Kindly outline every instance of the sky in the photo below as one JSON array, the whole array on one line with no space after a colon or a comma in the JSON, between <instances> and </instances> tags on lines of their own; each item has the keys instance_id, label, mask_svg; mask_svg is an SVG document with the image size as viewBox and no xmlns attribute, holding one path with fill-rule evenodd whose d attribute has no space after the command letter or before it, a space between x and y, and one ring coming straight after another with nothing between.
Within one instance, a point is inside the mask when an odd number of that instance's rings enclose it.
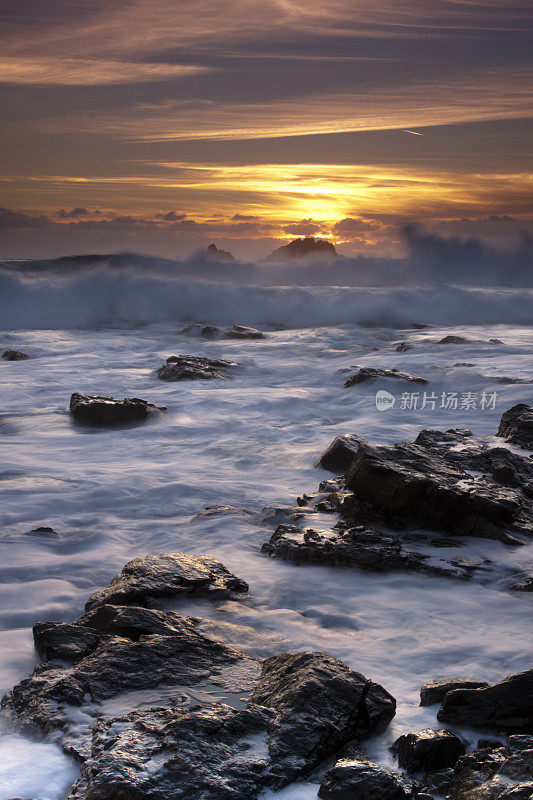
<instances>
[{"instance_id":1,"label":"sky","mask_svg":"<svg viewBox=\"0 0 533 800\"><path fill-rule=\"evenodd\" d=\"M331 239L344 254L391 255L403 253L403 227L414 222L439 235L482 239L496 246L506 246L533 232L531 149L533 126L531 35L533 9L530 0L186 0L96 0L74 3L70 0L2 0L0 15L0 100L3 117L0 154L0 258L37 258L81 252L139 251L178 258L212 242L244 258L258 258L296 237L312 235Z\"/></svg>"}]
</instances>

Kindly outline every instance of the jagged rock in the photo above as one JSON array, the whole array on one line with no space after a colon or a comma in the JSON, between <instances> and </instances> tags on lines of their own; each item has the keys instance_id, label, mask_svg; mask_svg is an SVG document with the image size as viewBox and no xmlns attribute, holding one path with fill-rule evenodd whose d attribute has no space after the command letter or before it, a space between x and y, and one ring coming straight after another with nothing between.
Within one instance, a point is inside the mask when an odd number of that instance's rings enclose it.
<instances>
[{"instance_id":1,"label":"jagged rock","mask_svg":"<svg viewBox=\"0 0 533 800\"><path fill-rule=\"evenodd\" d=\"M199 379L205 379L228 378L230 370L238 365L235 362L224 360L211 359L204 357L185 355L167 357L166 363L157 370L157 375L161 380L170 381L175 381Z\"/></svg>"},{"instance_id":2,"label":"jagged rock","mask_svg":"<svg viewBox=\"0 0 533 800\"><path fill-rule=\"evenodd\" d=\"M52 527L48 526L40 526L27 532L27 535L37 534L38 535L56 539L60 538L60 534L53 529Z\"/></svg>"},{"instance_id":3,"label":"jagged rock","mask_svg":"<svg viewBox=\"0 0 533 800\"><path fill-rule=\"evenodd\" d=\"M241 325L234 325L222 334L222 339L265 339L265 334L255 328Z\"/></svg>"},{"instance_id":4,"label":"jagged rock","mask_svg":"<svg viewBox=\"0 0 533 800\"><path fill-rule=\"evenodd\" d=\"M405 352L411 349L412 349L412 345L405 341L400 343L395 347L395 351L398 352Z\"/></svg>"},{"instance_id":5,"label":"jagged rock","mask_svg":"<svg viewBox=\"0 0 533 800\"><path fill-rule=\"evenodd\" d=\"M440 566L427 563L427 556L405 550L397 536L380 532L363 526L358 526L344 530L335 529L320 531L309 529L305 530L293 524L281 523L267 543L263 545L262 551L273 557L281 558L299 564L312 564L353 568L374 572L404 569L443 577L468 578L477 565L457 563L455 567Z\"/></svg>"},{"instance_id":6,"label":"jagged rock","mask_svg":"<svg viewBox=\"0 0 533 800\"><path fill-rule=\"evenodd\" d=\"M215 244L211 244L206 248L205 253L210 260L218 261L223 262L235 262L235 258L231 252L227 251L217 248Z\"/></svg>"},{"instance_id":7,"label":"jagged rock","mask_svg":"<svg viewBox=\"0 0 533 800\"><path fill-rule=\"evenodd\" d=\"M58 622L40 622L33 626L35 649L44 661L59 659L71 662L78 661L96 648L99 640L97 633L89 628L82 628L78 625Z\"/></svg>"},{"instance_id":8,"label":"jagged rock","mask_svg":"<svg viewBox=\"0 0 533 800\"><path fill-rule=\"evenodd\" d=\"M13 361L29 360L30 356L23 352L15 349L9 349L3 352L2 357L4 360Z\"/></svg>"},{"instance_id":9,"label":"jagged rock","mask_svg":"<svg viewBox=\"0 0 533 800\"><path fill-rule=\"evenodd\" d=\"M345 473L355 457L362 442L366 444L366 440L355 434L343 434L336 437L333 441L320 457L315 464L315 468L322 468L337 474Z\"/></svg>"},{"instance_id":10,"label":"jagged rock","mask_svg":"<svg viewBox=\"0 0 533 800\"><path fill-rule=\"evenodd\" d=\"M118 400L112 397L84 395L79 393L73 393L70 400L70 412L74 419L78 422L95 426L111 426L147 420L151 415L167 410L163 407L158 407L144 400L136 398L127 398L123 400Z\"/></svg>"},{"instance_id":11,"label":"jagged rock","mask_svg":"<svg viewBox=\"0 0 533 800\"><path fill-rule=\"evenodd\" d=\"M533 592L533 576L528 576L524 578L516 581L512 583L509 587L511 591L522 592Z\"/></svg>"},{"instance_id":12,"label":"jagged rock","mask_svg":"<svg viewBox=\"0 0 533 800\"><path fill-rule=\"evenodd\" d=\"M325 240L319 239L312 237L307 237L294 240L287 245L282 246L274 250L270 257L271 260L282 261L298 259L310 256L317 256L325 257L329 259L340 257L333 244Z\"/></svg>"},{"instance_id":13,"label":"jagged rock","mask_svg":"<svg viewBox=\"0 0 533 800\"><path fill-rule=\"evenodd\" d=\"M533 739L529 736L510 736L506 745L492 746L488 748L480 748L459 758L455 766L449 795L452 800L530 800L533 792Z\"/></svg>"},{"instance_id":14,"label":"jagged rock","mask_svg":"<svg viewBox=\"0 0 533 800\"><path fill-rule=\"evenodd\" d=\"M184 595L206 596L217 599L226 599L248 592L248 585L230 572L220 562L206 556L193 556L179 552L156 555L150 555L129 561L120 573L116 575L108 586L95 592L86 603L87 611L104 604L151 606L154 598Z\"/></svg>"},{"instance_id":15,"label":"jagged rock","mask_svg":"<svg viewBox=\"0 0 533 800\"><path fill-rule=\"evenodd\" d=\"M361 798L385 798L389 800L402 800L411 796L411 792L402 775L387 768L371 762L365 759L340 759L326 774L318 792L318 797L324 800L361 800Z\"/></svg>"},{"instance_id":16,"label":"jagged rock","mask_svg":"<svg viewBox=\"0 0 533 800\"><path fill-rule=\"evenodd\" d=\"M393 743L392 750L397 756L400 767L405 768L408 772L415 773L423 771L427 772L453 766L459 757L465 753L465 747L459 738L451 732L446 730L434 730L429 728L423 730L402 735Z\"/></svg>"},{"instance_id":17,"label":"jagged rock","mask_svg":"<svg viewBox=\"0 0 533 800\"><path fill-rule=\"evenodd\" d=\"M472 727L489 727L510 732L527 732L533 730L533 669L527 671L511 675L498 683L479 689L459 689L446 693L436 717L441 721L456 724L467 724Z\"/></svg>"},{"instance_id":18,"label":"jagged rock","mask_svg":"<svg viewBox=\"0 0 533 800\"><path fill-rule=\"evenodd\" d=\"M517 445L522 448L527 449L533 449L533 407L522 403L514 406L503 413L498 430L497 436L503 437L505 441Z\"/></svg>"},{"instance_id":19,"label":"jagged rock","mask_svg":"<svg viewBox=\"0 0 533 800\"><path fill-rule=\"evenodd\" d=\"M477 680L457 678L442 678L440 679L434 679L427 682L420 688L420 706L427 706L441 702L447 693L456 689L474 689L483 688L489 685L487 682Z\"/></svg>"},{"instance_id":20,"label":"jagged rock","mask_svg":"<svg viewBox=\"0 0 533 800\"><path fill-rule=\"evenodd\" d=\"M370 367L364 367L359 369L357 373L352 376L345 382L344 387L347 388L375 378L394 378L419 384L427 384L428 379L395 369L385 369Z\"/></svg>"},{"instance_id":21,"label":"jagged rock","mask_svg":"<svg viewBox=\"0 0 533 800\"><path fill-rule=\"evenodd\" d=\"M448 335L443 338L436 343L441 344L464 344L473 343L477 340L470 339L463 337L455 335Z\"/></svg>"},{"instance_id":22,"label":"jagged rock","mask_svg":"<svg viewBox=\"0 0 533 800\"><path fill-rule=\"evenodd\" d=\"M180 332L181 335L192 337L200 337L208 339L216 339L220 332L220 329L212 325L204 325L197 323L191 323L183 328Z\"/></svg>"},{"instance_id":23,"label":"jagged rock","mask_svg":"<svg viewBox=\"0 0 533 800\"><path fill-rule=\"evenodd\" d=\"M477 477L435 453L429 448L420 444L403 442L390 446L372 446L362 443L346 474L346 486L354 492L354 499L385 519L393 526L399 523L452 532L457 534L499 539L511 543L519 542L515 537L510 537L507 529L514 526L530 526L532 518L532 504L519 490L502 486L487 476Z\"/></svg>"}]
</instances>

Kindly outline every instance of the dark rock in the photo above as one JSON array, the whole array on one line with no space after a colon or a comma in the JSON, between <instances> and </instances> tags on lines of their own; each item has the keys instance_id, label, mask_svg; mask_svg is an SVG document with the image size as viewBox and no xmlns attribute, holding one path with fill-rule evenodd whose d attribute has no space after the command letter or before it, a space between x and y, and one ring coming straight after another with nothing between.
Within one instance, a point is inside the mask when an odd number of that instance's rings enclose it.
<instances>
[{"instance_id":1,"label":"dark rock","mask_svg":"<svg viewBox=\"0 0 533 800\"><path fill-rule=\"evenodd\" d=\"M167 357L166 363L157 370L157 375L161 380L170 381L175 381L201 379L205 379L228 378L230 370L238 365L234 362L225 360L215 360L204 357L185 355Z\"/></svg>"},{"instance_id":2,"label":"dark rock","mask_svg":"<svg viewBox=\"0 0 533 800\"><path fill-rule=\"evenodd\" d=\"M533 789L533 744L532 737L510 736L506 745L495 746L495 742L489 748L480 748L458 759L455 768L449 795L452 800L531 800Z\"/></svg>"},{"instance_id":3,"label":"dark rock","mask_svg":"<svg viewBox=\"0 0 533 800\"><path fill-rule=\"evenodd\" d=\"M330 242L312 237L307 237L294 240L288 244L274 250L269 258L276 261L284 261L298 259L313 256L325 257L330 259L339 257L334 245Z\"/></svg>"},{"instance_id":4,"label":"dark rock","mask_svg":"<svg viewBox=\"0 0 533 800\"><path fill-rule=\"evenodd\" d=\"M430 324L413 322L407 327L409 327L416 330L422 330L430 328L434 326L430 325Z\"/></svg>"},{"instance_id":5,"label":"dark rock","mask_svg":"<svg viewBox=\"0 0 533 800\"><path fill-rule=\"evenodd\" d=\"M29 360L30 356L21 351L13 349L8 349L2 353L2 358L9 361L14 361Z\"/></svg>"},{"instance_id":6,"label":"dark rock","mask_svg":"<svg viewBox=\"0 0 533 800\"><path fill-rule=\"evenodd\" d=\"M219 562L206 556L193 556L179 552L156 555L150 555L129 561L120 573L116 575L108 586L95 592L86 603L87 611L104 604L150 606L154 598L187 595L203 596L219 599L226 599L248 592L248 585L230 572Z\"/></svg>"},{"instance_id":7,"label":"dark rock","mask_svg":"<svg viewBox=\"0 0 533 800\"><path fill-rule=\"evenodd\" d=\"M447 693L456 689L475 689L487 687L489 683L477 680L458 678L442 678L440 679L434 679L427 682L420 688L420 706L427 706L441 702Z\"/></svg>"},{"instance_id":8,"label":"dark rock","mask_svg":"<svg viewBox=\"0 0 533 800\"><path fill-rule=\"evenodd\" d=\"M216 326L210 325L204 325L197 323L191 323L183 328L180 332L181 335L192 337L200 337L212 340L215 339L219 335L220 331Z\"/></svg>"},{"instance_id":9,"label":"dark rock","mask_svg":"<svg viewBox=\"0 0 533 800\"><path fill-rule=\"evenodd\" d=\"M371 367L362 367L356 374L352 376L345 382L344 387L347 388L375 378L394 378L403 380L408 382L412 382L420 384L427 384L427 379L401 371L397 369L383 369Z\"/></svg>"},{"instance_id":10,"label":"dark rock","mask_svg":"<svg viewBox=\"0 0 533 800\"><path fill-rule=\"evenodd\" d=\"M333 441L320 457L315 464L315 468L322 468L338 474L346 472L356 455L361 444L367 441L356 434L343 434L336 437Z\"/></svg>"},{"instance_id":11,"label":"dark rock","mask_svg":"<svg viewBox=\"0 0 533 800\"><path fill-rule=\"evenodd\" d=\"M407 342L401 342L395 347L395 351L398 352L405 352L411 349L412 349L412 345Z\"/></svg>"},{"instance_id":12,"label":"dark rock","mask_svg":"<svg viewBox=\"0 0 533 800\"><path fill-rule=\"evenodd\" d=\"M402 800L411 796L410 790L402 776L396 772L366 760L341 759L326 774L317 795L324 800L362 800L362 798L371 798L391 800Z\"/></svg>"},{"instance_id":13,"label":"dark rock","mask_svg":"<svg viewBox=\"0 0 533 800\"><path fill-rule=\"evenodd\" d=\"M28 532L28 534L36 534L47 537L54 538L60 538L60 534L52 528L48 526L40 526L33 529Z\"/></svg>"},{"instance_id":14,"label":"dark rock","mask_svg":"<svg viewBox=\"0 0 533 800\"><path fill-rule=\"evenodd\" d=\"M506 529L515 525L530 524L532 517L531 503L517 490L501 486L488 477L473 477L461 467L436 454L430 448L414 443L400 443L390 446L372 446L362 443L346 474L346 486L353 491L355 500L368 506L394 526L395 522L437 530L445 530L457 534L499 539L511 543Z\"/></svg>"},{"instance_id":15,"label":"dark rock","mask_svg":"<svg viewBox=\"0 0 533 800\"><path fill-rule=\"evenodd\" d=\"M459 757L465 753L465 747L459 738L451 732L446 730L434 730L430 728L400 736L393 744L392 749L397 756L399 765L408 771L414 773L423 771L427 772L453 766Z\"/></svg>"},{"instance_id":16,"label":"dark rock","mask_svg":"<svg viewBox=\"0 0 533 800\"><path fill-rule=\"evenodd\" d=\"M487 727L510 732L527 732L533 730L533 669L524 672L511 675L498 683L479 689L458 689L447 693L436 717L441 721L456 724L467 724L472 727Z\"/></svg>"},{"instance_id":17,"label":"dark rock","mask_svg":"<svg viewBox=\"0 0 533 800\"><path fill-rule=\"evenodd\" d=\"M497 436L503 437L505 441L515 444L524 449L533 449L533 407L522 403L514 406L503 413L498 430Z\"/></svg>"},{"instance_id":18,"label":"dark rock","mask_svg":"<svg viewBox=\"0 0 533 800\"><path fill-rule=\"evenodd\" d=\"M223 262L235 262L235 258L231 252L227 251L217 248L215 244L211 244L206 248L205 253L210 260L218 261Z\"/></svg>"},{"instance_id":19,"label":"dark rock","mask_svg":"<svg viewBox=\"0 0 533 800\"><path fill-rule=\"evenodd\" d=\"M72 662L78 661L96 648L99 639L96 631L86 628L82 628L78 625L58 622L39 622L33 626L33 635L36 650L42 659L46 661L56 659Z\"/></svg>"},{"instance_id":20,"label":"dark rock","mask_svg":"<svg viewBox=\"0 0 533 800\"><path fill-rule=\"evenodd\" d=\"M470 564L465 567L459 564L454 568L439 566L427 563L424 555L404 550L398 537L361 526L345 529L335 529L320 531L310 529L304 530L296 525L281 523L267 544L263 545L262 551L273 557L280 558L299 564L312 564L353 568L374 572L404 569L443 577L466 578L470 576L472 568Z\"/></svg>"},{"instance_id":21,"label":"dark rock","mask_svg":"<svg viewBox=\"0 0 533 800\"><path fill-rule=\"evenodd\" d=\"M104 396L92 396L73 393L70 400L70 413L78 422L95 426L111 426L136 422L144 421L154 414L167 410L162 407L158 407L144 400L136 398L128 398L121 400Z\"/></svg>"},{"instance_id":22,"label":"dark rock","mask_svg":"<svg viewBox=\"0 0 533 800\"><path fill-rule=\"evenodd\" d=\"M473 343L477 340L474 340L459 336L455 335L448 335L440 340L437 344L464 344Z\"/></svg>"},{"instance_id":23,"label":"dark rock","mask_svg":"<svg viewBox=\"0 0 533 800\"><path fill-rule=\"evenodd\" d=\"M522 592L533 592L533 576L528 576L528 577L518 580L513 583L509 587L511 591Z\"/></svg>"},{"instance_id":24,"label":"dark rock","mask_svg":"<svg viewBox=\"0 0 533 800\"><path fill-rule=\"evenodd\" d=\"M255 328L241 325L234 325L222 334L222 339L265 339L265 334Z\"/></svg>"}]
</instances>

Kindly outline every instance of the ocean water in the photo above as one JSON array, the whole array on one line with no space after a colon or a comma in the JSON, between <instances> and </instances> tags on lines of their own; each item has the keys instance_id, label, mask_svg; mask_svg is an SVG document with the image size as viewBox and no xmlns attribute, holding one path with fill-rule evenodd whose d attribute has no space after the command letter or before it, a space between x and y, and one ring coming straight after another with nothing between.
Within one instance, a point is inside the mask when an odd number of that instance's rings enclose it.
<instances>
[{"instance_id":1,"label":"ocean water","mask_svg":"<svg viewBox=\"0 0 533 800\"><path fill-rule=\"evenodd\" d=\"M515 290L422 289L396 290L242 288L137 276L137 290L124 293L119 277L101 273L38 284L3 275L10 287L0 301L5 330L0 333L0 348L17 347L33 356L28 362L0 362L0 688L3 694L29 673L36 662L30 627L39 620L73 620L80 615L89 594L106 583L131 557L174 550L210 554L250 583L251 598L242 602L190 602L178 610L207 618L207 631L261 658L279 651L322 648L383 685L398 699L398 713L386 733L365 744L371 757L392 764L388 746L402 732L436 724L436 707L419 708L420 684L434 676L470 676L492 681L531 666L531 596L507 593L503 587L510 573L532 565L533 547L509 548L500 543L474 539L457 554L493 557L503 568L490 577L463 583L400 572L375 575L323 567L298 567L260 554L272 531L253 515L225 514L196 518L204 507L223 503L254 512L271 505L292 505L299 494L313 490L330 474L312 465L336 434L355 431L373 443L412 440L422 428L468 427L481 436L494 437L502 411L519 402L532 402L532 384L501 384L501 376L533 380L532 294ZM51 742L25 739L4 721L0 734L0 800L16 797L61 800L76 775L76 766ZM164 415L143 425L113 430L94 430L74 425L66 409L72 391L141 397L169 409ZM474 394L476 407L453 410L430 406L407 409L401 395L412 387L386 380L343 389L348 370L363 365L401 368L429 378L428 392ZM230 358L241 365L231 380L164 383L153 372L170 355L180 353ZM261 341L202 341L178 333L190 319L207 322L257 324L269 334ZM286 800L315 800L318 785L311 780L270 796ZM394 409L378 411L374 397L379 388L395 396ZM437 341L450 333L480 340L468 345L438 345ZM59 539L29 532L42 525L55 528ZM434 324L427 331L407 328L412 321ZM402 339L414 345L407 353L393 350ZM462 729L461 733L474 745L477 733Z\"/></svg>"}]
</instances>

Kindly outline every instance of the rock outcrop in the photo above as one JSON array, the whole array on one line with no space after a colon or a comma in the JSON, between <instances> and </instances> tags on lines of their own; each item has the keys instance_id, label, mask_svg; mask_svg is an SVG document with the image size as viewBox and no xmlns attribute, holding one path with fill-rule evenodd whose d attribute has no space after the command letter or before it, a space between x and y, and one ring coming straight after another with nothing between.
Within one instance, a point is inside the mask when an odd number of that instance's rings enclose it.
<instances>
[{"instance_id":1,"label":"rock outcrop","mask_svg":"<svg viewBox=\"0 0 533 800\"><path fill-rule=\"evenodd\" d=\"M481 747L459 758L454 768L449 794L450 800L529 800L533 795L533 737L512 735L508 739L506 745L498 743L488 747Z\"/></svg>"},{"instance_id":2,"label":"rock outcrop","mask_svg":"<svg viewBox=\"0 0 533 800\"><path fill-rule=\"evenodd\" d=\"M501 420L498 430L497 436L504 438L505 441L526 449L533 449L533 407L525 404L517 404L503 414Z\"/></svg>"},{"instance_id":3,"label":"rock outcrop","mask_svg":"<svg viewBox=\"0 0 533 800\"><path fill-rule=\"evenodd\" d=\"M220 249L213 243L206 248L204 252L208 259L214 261L229 263L235 262L235 258L231 252Z\"/></svg>"},{"instance_id":4,"label":"rock outcrop","mask_svg":"<svg viewBox=\"0 0 533 800\"><path fill-rule=\"evenodd\" d=\"M348 388L361 383L378 378L392 378L419 384L426 384L429 382L425 378L395 369L384 369L372 367L362 367L344 383L344 387Z\"/></svg>"},{"instance_id":5,"label":"rock outcrop","mask_svg":"<svg viewBox=\"0 0 533 800\"><path fill-rule=\"evenodd\" d=\"M458 689L448 692L444 697L437 715L439 721L455 724L467 724L472 727L484 727L514 733L533 732L533 669L527 671L511 675L497 683L483 688L473 689Z\"/></svg>"},{"instance_id":6,"label":"rock outcrop","mask_svg":"<svg viewBox=\"0 0 533 800\"><path fill-rule=\"evenodd\" d=\"M111 397L86 395L75 393L70 397L70 412L73 418L78 422L89 425L103 427L146 421L149 417L166 410L164 407L159 407L147 401L137 398L127 398L120 400Z\"/></svg>"},{"instance_id":7,"label":"rock outcrop","mask_svg":"<svg viewBox=\"0 0 533 800\"><path fill-rule=\"evenodd\" d=\"M211 340L219 337L220 329L213 325L206 325L198 323L190 323L181 330L179 334L190 337L199 337Z\"/></svg>"},{"instance_id":8,"label":"rock outcrop","mask_svg":"<svg viewBox=\"0 0 533 800\"><path fill-rule=\"evenodd\" d=\"M157 370L157 375L161 380L170 381L218 379L219 378L229 378L231 370L238 366L236 363L228 360L210 359L205 357L185 355L167 357L166 363Z\"/></svg>"},{"instance_id":9,"label":"rock outcrop","mask_svg":"<svg viewBox=\"0 0 533 800\"><path fill-rule=\"evenodd\" d=\"M326 450L315 463L315 468L322 468L337 474L346 472L356 455L361 444L367 442L363 438L355 434L343 434L336 437Z\"/></svg>"},{"instance_id":10,"label":"rock outcrop","mask_svg":"<svg viewBox=\"0 0 533 800\"><path fill-rule=\"evenodd\" d=\"M265 337L264 333L257 329L252 327L240 325L234 325L222 334L222 339L249 339L253 340L260 339L264 339Z\"/></svg>"},{"instance_id":11,"label":"rock outcrop","mask_svg":"<svg viewBox=\"0 0 533 800\"><path fill-rule=\"evenodd\" d=\"M319 239L312 237L295 239L288 244L280 247L273 251L268 260L281 261L286 261L295 260L311 256L319 256L331 259L340 257L333 244L325 240Z\"/></svg>"},{"instance_id":12,"label":"rock outcrop","mask_svg":"<svg viewBox=\"0 0 533 800\"><path fill-rule=\"evenodd\" d=\"M15 349L9 349L3 352L2 357L4 360L13 361L29 360L30 356L23 352Z\"/></svg>"},{"instance_id":13,"label":"rock outcrop","mask_svg":"<svg viewBox=\"0 0 533 800\"><path fill-rule=\"evenodd\" d=\"M393 744L392 751L397 755L399 766L412 773L436 771L454 766L459 757L465 753L465 747L461 740L454 734L447 730L435 730L429 729L413 732L400 736Z\"/></svg>"},{"instance_id":14,"label":"rock outcrop","mask_svg":"<svg viewBox=\"0 0 533 800\"><path fill-rule=\"evenodd\" d=\"M420 688L420 706L426 706L441 703L447 693L457 689L474 689L483 688L489 685L487 682L471 679L453 678L443 678L441 679L434 679L427 682Z\"/></svg>"},{"instance_id":15,"label":"rock outcrop","mask_svg":"<svg viewBox=\"0 0 533 800\"><path fill-rule=\"evenodd\" d=\"M411 789L401 774L362 758L354 759L346 758L338 761L326 774L318 792L318 797L324 800L355 800L363 798L382 798L388 800L405 800L411 796Z\"/></svg>"}]
</instances>

